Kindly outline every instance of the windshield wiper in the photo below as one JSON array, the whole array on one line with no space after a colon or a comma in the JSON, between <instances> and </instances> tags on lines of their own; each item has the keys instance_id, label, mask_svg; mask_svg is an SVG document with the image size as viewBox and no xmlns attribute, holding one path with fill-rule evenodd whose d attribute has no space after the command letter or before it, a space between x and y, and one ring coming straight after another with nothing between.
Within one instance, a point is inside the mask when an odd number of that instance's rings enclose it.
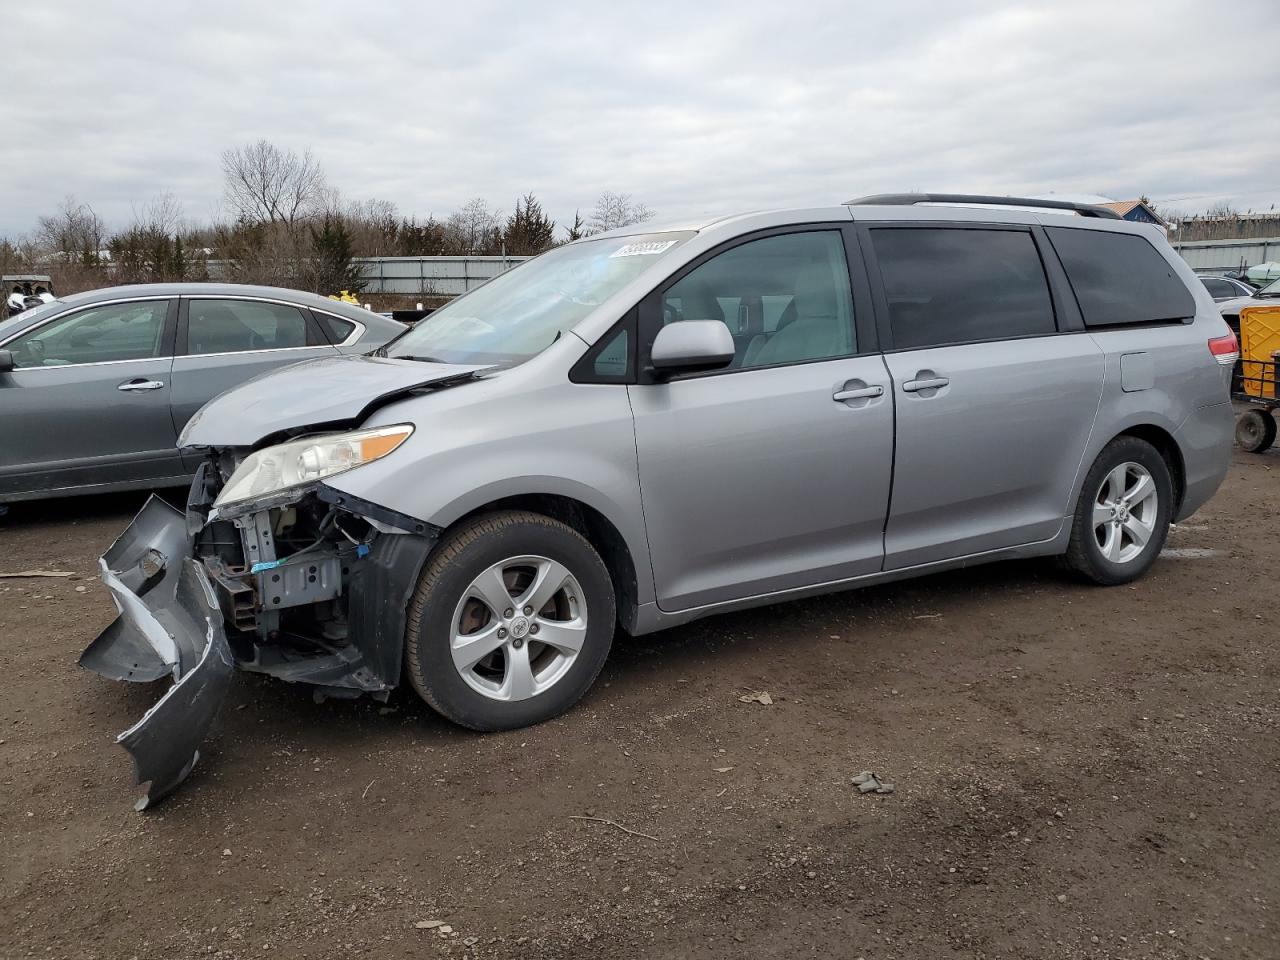
<instances>
[{"instance_id":1,"label":"windshield wiper","mask_svg":"<svg viewBox=\"0 0 1280 960\"><path fill-rule=\"evenodd\" d=\"M418 362L448 364L449 361L436 357L424 355L397 355L391 359L400 359Z\"/></svg>"}]
</instances>

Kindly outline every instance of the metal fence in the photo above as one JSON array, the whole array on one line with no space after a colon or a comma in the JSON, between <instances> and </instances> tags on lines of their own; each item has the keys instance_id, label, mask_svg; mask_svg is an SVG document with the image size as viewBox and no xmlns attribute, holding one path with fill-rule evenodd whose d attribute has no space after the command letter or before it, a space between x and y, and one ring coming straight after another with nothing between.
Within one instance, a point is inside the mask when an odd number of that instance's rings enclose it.
<instances>
[{"instance_id":1,"label":"metal fence","mask_svg":"<svg viewBox=\"0 0 1280 960\"><path fill-rule=\"evenodd\" d=\"M1216 273L1242 270L1255 265L1274 260L1280 260L1280 238L1185 241L1175 241L1170 243L1197 273Z\"/></svg>"},{"instance_id":2,"label":"metal fence","mask_svg":"<svg viewBox=\"0 0 1280 960\"><path fill-rule=\"evenodd\" d=\"M476 256L466 257L424 256L420 257L373 257L355 259L367 284L361 293L447 297L461 295L525 261L528 257ZM1253 239L1174 241L1170 243L1197 273L1215 273L1241 270L1271 260L1280 260L1280 237ZM207 261L211 279L219 279L221 261Z\"/></svg>"},{"instance_id":3,"label":"metal fence","mask_svg":"<svg viewBox=\"0 0 1280 960\"><path fill-rule=\"evenodd\" d=\"M456 296L467 292L529 258L525 257L476 256L472 257L425 257L391 257L359 258L354 261L361 269L366 285L362 293L428 296Z\"/></svg>"}]
</instances>

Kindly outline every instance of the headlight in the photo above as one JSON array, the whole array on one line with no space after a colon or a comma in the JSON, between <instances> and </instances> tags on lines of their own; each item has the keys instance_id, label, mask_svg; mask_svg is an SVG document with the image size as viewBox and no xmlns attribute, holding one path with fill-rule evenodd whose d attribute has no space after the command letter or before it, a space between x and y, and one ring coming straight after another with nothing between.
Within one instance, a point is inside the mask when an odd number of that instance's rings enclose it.
<instances>
[{"instance_id":1,"label":"headlight","mask_svg":"<svg viewBox=\"0 0 1280 960\"><path fill-rule=\"evenodd\" d=\"M263 497L334 475L387 456L400 446L413 432L413 426L406 424L367 430L318 436L265 448L252 454L243 461L228 481L215 502L219 506Z\"/></svg>"}]
</instances>

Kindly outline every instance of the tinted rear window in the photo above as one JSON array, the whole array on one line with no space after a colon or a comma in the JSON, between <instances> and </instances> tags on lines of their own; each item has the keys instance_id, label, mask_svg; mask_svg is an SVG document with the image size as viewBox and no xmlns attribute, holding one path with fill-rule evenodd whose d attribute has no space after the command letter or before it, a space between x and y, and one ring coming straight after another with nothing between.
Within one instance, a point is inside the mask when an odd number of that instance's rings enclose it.
<instances>
[{"instance_id":1,"label":"tinted rear window","mask_svg":"<svg viewBox=\"0 0 1280 960\"><path fill-rule=\"evenodd\" d=\"M1062 262L1076 296L1086 326L1093 327L1179 321L1195 316L1195 300L1167 260L1142 236L1085 229L1047 228L1047 232Z\"/></svg>"},{"instance_id":2,"label":"tinted rear window","mask_svg":"<svg viewBox=\"0 0 1280 960\"><path fill-rule=\"evenodd\" d=\"M889 309L894 349L1053 334L1056 330L1051 298L1040 257L1030 232L1023 231L941 228L877 228L870 231Z\"/></svg>"},{"instance_id":3,"label":"tinted rear window","mask_svg":"<svg viewBox=\"0 0 1280 960\"><path fill-rule=\"evenodd\" d=\"M306 321L300 310L293 306L262 301L238 300L192 299L188 306L187 350L191 354L207 354L307 347Z\"/></svg>"}]
</instances>

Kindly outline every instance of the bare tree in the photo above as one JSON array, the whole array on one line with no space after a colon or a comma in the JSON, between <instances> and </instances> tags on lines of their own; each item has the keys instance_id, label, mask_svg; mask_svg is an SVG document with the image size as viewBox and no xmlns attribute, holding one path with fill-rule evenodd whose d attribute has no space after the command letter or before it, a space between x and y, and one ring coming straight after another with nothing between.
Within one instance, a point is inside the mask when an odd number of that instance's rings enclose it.
<instances>
[{"instance_id":1,"label":"bare tree","mask_svg":"<svg viewBox=\"0 0 1280 960\"><path fill-rule=\"evenodd\" d=\"M64 262L79 262L86 266L92 266L98 263L106 235L105 224L88 203L79 203L73 196L68 195L55 215L39 217L37 231L37 238L43 246Z\"/></svg>"},{"instance_id":2,"label":"bare tree","mask_svg":"<svg viewBox=\"0 0 1280 960\"><path fill-rule=\"evenodd\" d=\"M166 192L155 197L139 208L134 206L132 223L128 228L115 233L106 241L112 262L111 269L112 279L119 283L164 282L185 280L192 271L190 231L186 225L182 205L172 194Z\"/></svg>"},{"instance_id":3,"label":"bare tree","mask_svg":"<svg viewBox=\"0 0 1280 960\"><path fill-rule=\"evenodd\" d=\"M283 149L265 140L226 151L222 154L226 201L237 219L245 222L282 224L293 234L303 221L337 200L328 189L323 171L309 150L300 155L291 150Z\"/></svg>"},{"instance_id":4,"label":"bare tree","mask_svg":"<svg viewBox=\"0 0 1280 960\"><path fill-rule=\"evenodd\" d=\"M463 207L448 218L444 226L447 245L452 255L483 255L497 253L501 240L501 216L499 212L490 208L486 200L476 197L467 202Z\"/></svg>"},{"instance_id":5,"label":"bare tree","mask_svg":"<svg viewBox=\"0 0 1280 960\"><path fill-rule=\"evenodd\" d=\"M177 235L187 229L184 210L180 201L171 192L163 192L145 203L141 209L133 207L133 227L162 235Z\"/></svg>"},{"instance_id":6,"label":"bare tree","mask_svg":"<svg viewBox=\"0 0 1280 960\"><path fill-rule=\"evenodd\" d=\"M18 243L7 238L0 238L0 273L4 274L22 272L27 266L23 259L21 250Z\"/></svg>"},{"instance_id":7,"label":"bare tree","mask_svg":"<svg viewBox=\"0 0 1280 960\"><path fill-rule=\"evenodd\" d=\"M237 221L233 223L215 225L212 230L212 243L218 259L223 261L224 278L233 282L278 286L291 286L297 283L301 245L298 239L289 235L284 227L263 222Z\"/></svg>"},{"instance_id":8,"label":"bare tree","mask_svg":"<svg viewBox=\"0 0 1280 960\"><path fill-rule=\"evenodd\" d=\"M44 257L49 251L36 235L30 234L9 238L0 238L0 273L31 272L41 265Z\"/></svg>"},{"instance_id":9,"label":"bare tree","mask_svg":"<svg viewBox=\"0 0 1280 960\"><path fill-rule=\"evenodd\" d=\"M588 221L591 233L598 233L647 221L653 217L653 213L645 204L633 201L630 194L622 194L605 191L598 199Z\"/></svg>"},{"instance_id":10,"label":"bare tree","mask_svg":"<svg viewBox=\"0 0 1280 960\"><path fill-rule=\"evenodd\" d=\"M389 200L371 199L366 201L353 201L347 204L342 217L344 228L349 232L353 248L361 256L385 256L396 255L401 219L395 204Z\"/></svg>"}]
</instances>

